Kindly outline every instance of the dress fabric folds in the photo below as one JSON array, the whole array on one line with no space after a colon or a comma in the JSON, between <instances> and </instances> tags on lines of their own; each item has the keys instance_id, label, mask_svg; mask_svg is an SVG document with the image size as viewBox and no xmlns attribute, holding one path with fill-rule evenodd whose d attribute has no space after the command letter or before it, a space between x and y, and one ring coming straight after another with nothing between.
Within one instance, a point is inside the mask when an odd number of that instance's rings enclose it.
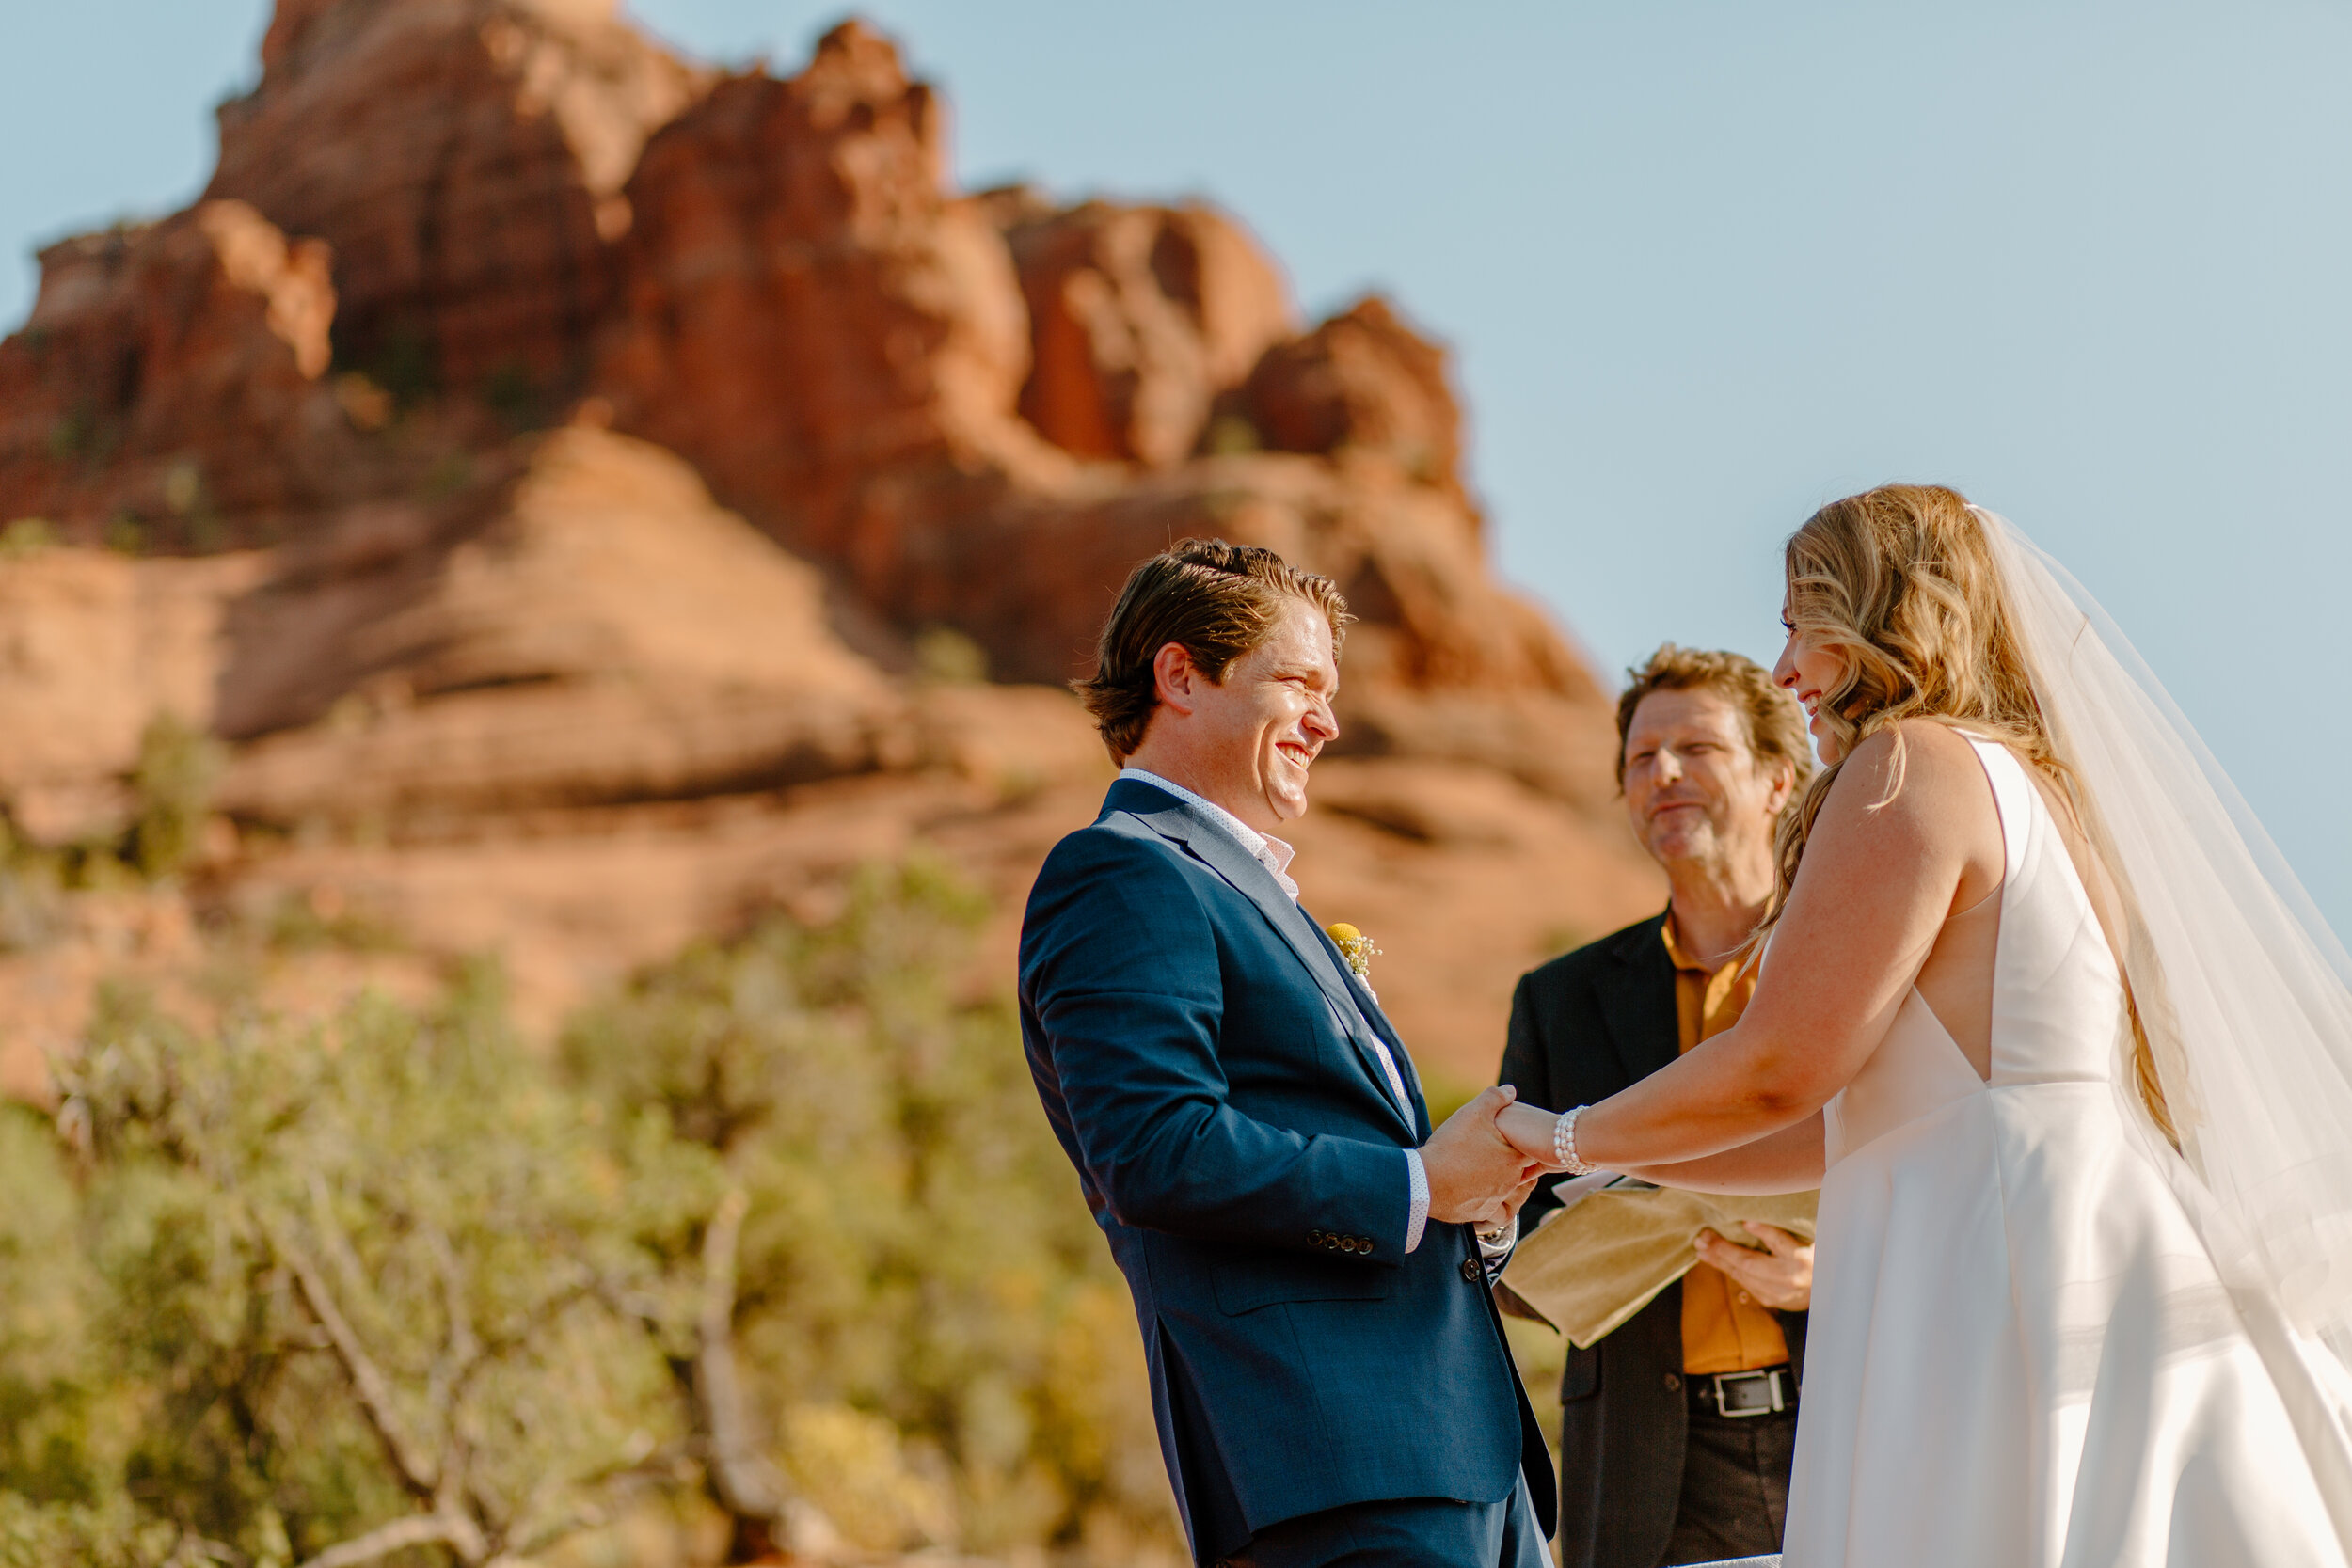
<instances>
[{"instance_id":1,"label":"dress fabric folds","mask_svg":"<svg viewBox=\"0 0 2352 1568\"><path fill-rule=\"evenodd\" d=\"M1915 990L1860 1075L1828 1106L1813 1315L1786 1544L1787 1568L2343 1568L2352 1517L2352 1445L2345 1440L2343 1367L2287 1325L2271 1301L2223 1286L2202 1236L2196 1181L2136 1099L2121 974L2048 806L2010 751L1975 737L2006 834L1988 1082L1980 1078Z\"/></svg>"}]
</instances>

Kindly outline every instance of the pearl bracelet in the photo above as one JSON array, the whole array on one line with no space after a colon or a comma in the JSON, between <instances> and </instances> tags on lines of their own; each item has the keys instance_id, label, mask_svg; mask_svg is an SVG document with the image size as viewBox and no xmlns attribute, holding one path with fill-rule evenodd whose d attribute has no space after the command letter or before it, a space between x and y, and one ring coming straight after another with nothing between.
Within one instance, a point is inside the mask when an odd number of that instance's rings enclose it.
<instances>
[{"instance_id":1,"label":"pearl bracelet","mask_svg":"<svg viewBox=\"0 0 2352 1568\"><path fill-rule=\"evenodd\" d=\"M1579 1105L1561 1114L1555 1123L1552 1141L1555 1163L1563 1166L1567 1174L1578 1176L1589 1174L1599 1168L1581 1160L1578 1152L1576 1139L1576 1123L1582 1111L1590 1107Z\"/></svg>"}]
</instances>

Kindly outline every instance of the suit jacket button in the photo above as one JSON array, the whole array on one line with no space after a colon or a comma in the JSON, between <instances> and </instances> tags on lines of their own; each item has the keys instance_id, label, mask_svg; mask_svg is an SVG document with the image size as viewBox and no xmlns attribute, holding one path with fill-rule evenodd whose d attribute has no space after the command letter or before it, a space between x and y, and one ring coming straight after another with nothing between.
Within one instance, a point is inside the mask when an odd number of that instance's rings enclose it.
<instances>
[{"instance_id":1,"label":"suit jacket button","mask_svg":"<svg viewBox=\"0 0 2352 1568\"><path fill-rule=\"evenodd\" d=\"M1679 1374L1669 1372L1664 1374L1663 1381L1664 1387L1669 1391L1678 1391L1682 1386L1682 1380Z\"/></svg>"},{"instance_id":2,"label":"suit jacket button","mask_svg":"<svg viewBox=\"0 0 2352 1568\"><path fill-rule=\"evenodd\" d=\"M1479 1262L1475 1259L1465 1258L1460 1266L1460 1273L1465 1281L1474 1285L1483 1282L1484 1272Z\"/></svg>"}]
</instances>

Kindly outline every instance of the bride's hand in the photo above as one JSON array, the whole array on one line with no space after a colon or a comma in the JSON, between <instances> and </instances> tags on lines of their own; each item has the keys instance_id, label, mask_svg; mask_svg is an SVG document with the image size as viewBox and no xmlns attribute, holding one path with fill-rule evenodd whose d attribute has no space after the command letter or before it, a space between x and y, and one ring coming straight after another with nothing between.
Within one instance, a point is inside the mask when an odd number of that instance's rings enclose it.
<instances>
[{"instance_id":1,"label":"bride's hand","mask_svg":"<svg viewBox=\"0 0 2352 1568\"><path fill-rule=\"evenodd\" d=\"M1553 1140L1558 1113L1518 1101L1503 1106L1496 1119L1497 1130L1531 1163L1551 1172L1563 1169L1556 1157Z\"/></svg>"}]
</instances>

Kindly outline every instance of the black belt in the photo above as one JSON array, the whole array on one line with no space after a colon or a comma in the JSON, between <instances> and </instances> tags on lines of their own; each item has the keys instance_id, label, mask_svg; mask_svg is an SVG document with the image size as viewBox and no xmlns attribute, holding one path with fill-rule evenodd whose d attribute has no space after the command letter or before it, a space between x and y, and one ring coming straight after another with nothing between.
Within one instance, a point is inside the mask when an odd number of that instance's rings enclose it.
<instances>
[{"instance_id":1,"label":"black belt","mask_svg":"<svg viewBox=\"0 0 2352 1568\"><path fill-rule=\"evenodd\" d=\"M1694 1412L1732 1418L1748 1418L1795 1411L1798 1400L1797 1383L1790 1365L1784 1363L1776 1367L1716 1374L1691 1374L1686 1378Z\"/></svg>"}]
</instances>

